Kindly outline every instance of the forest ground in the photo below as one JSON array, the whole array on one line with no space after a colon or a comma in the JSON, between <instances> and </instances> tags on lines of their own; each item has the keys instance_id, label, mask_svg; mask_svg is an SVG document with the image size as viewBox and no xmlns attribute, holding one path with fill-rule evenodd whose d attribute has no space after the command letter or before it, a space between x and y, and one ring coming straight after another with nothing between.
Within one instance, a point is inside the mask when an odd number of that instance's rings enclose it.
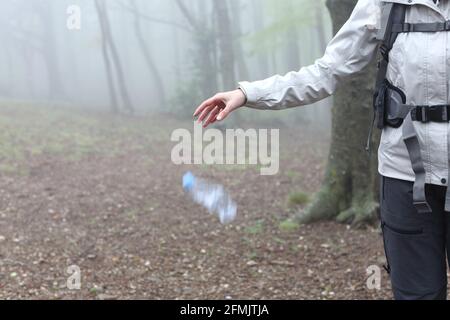
<instances>
[{"instance_id":1,"label":"forest ground","mask_svg":"<svg viewBox=\"0 0 450 320\"><path fill-rule=\"evenodd\" d=\"M319 189L327 159L328 139L300 126L281 129L280 174L273 176L260 176L258 166L209 167L174 166L169 158L174 144L169 138L173 129L184 127L192 130L192 123L163 115L140 118L115 116L53 107L34 107L16 104L2 104L0 111L0 298L53 299L357 299L391 299L388 275L382 271L381 290L369 290L366 285L366 268L374 264L381 268L385 260L378 228L356 229L332 222L301 226L286 220L304 205L304 194L311 195ZM238 218L232 225L224 226L185 196L181 187L181 177L186 170L224 184L239 205ZM81 272L81 290L67 289L67 267L78 265Z\"/></svg>"}]
</instances>

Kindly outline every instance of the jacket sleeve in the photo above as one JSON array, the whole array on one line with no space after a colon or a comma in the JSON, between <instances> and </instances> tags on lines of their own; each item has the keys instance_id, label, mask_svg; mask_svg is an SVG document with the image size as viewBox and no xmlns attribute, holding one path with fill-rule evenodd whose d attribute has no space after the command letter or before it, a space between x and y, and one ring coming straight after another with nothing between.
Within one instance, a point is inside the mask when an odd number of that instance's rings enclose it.
<instances>
[{"instance_id":1,"label":"jacket sleeve","mask_svg":"<svg viewBox=\"0 0 450 320\"><path fill-rule=\"evenodd\" d=\"M349 19L331 41L328 45L324 56L311 65L300 69L300 71L290 72L283 76L276 75L264 80L252 82L239 82L239 87L245 94L247 98L246 106L252 108L277 110L306 105L319 101L333 94L341 81L345 78L362 70L372 61L377 51L378 43L376 38L380 23L381 9L380 0L359 0Z\"/></svg>"}]
</instances>

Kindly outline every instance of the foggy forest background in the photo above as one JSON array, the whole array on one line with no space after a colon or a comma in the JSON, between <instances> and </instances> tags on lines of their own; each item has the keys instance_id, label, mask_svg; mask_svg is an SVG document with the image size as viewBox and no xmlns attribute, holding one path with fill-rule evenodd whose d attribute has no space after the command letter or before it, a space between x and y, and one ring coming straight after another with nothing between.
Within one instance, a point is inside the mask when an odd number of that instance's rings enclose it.
<instances>
[{"instance_id":1,"label":"foggy forest background","mask_svg":"<svg viewBox=\"0 0 450 320\"><path fill-rule=\"evenodd\" d=\"M283 74L309 64L321 56L331 35L329 14L323 1L299 0L125 0L59 0L17 0L2 2L0 13L0 35L3 45L0 55L0 62L3 67L0 76L0 95L2 99L64 104L80 107L109 110L113 112L138 115L159 112L188 116L201 101L217 92L235 89L238 81L263 79L274 74ZM314 107L295 112L267 116L253 113L251 118L278 118L285 122L313 119L329 123L329 105L325 101L325 107ZM81 30L69 30L66 25L69 15L66 11L70 5L77 5L81 10Z\"/></svg>"},{"instance_id":2,"label":"foggy forest background","mask_svg":"<svg viewBox=\"0 0 450 320\"><path fill-rule=\"evenodd\" d=\"M375 63L361 73L341 83L334 97L313 105L279 112L265 112L242 108L225 121L213 124L217 128L280 128L279 174L261 177L259 165L175 165L170 158L174 145L170 135L179 128L193 129L192 113L201 102L218 92L236 89L239 81L251 81L298 70L322 57L328 42L350 16L358 0L1 0L0 5L0 237L0 299L208 299L375 299L392 297L386 276L381 290L369 290L366 285L368 265L377 265L382 269L385 258L380 232L368 222L376 222L378 206L377 153L368 154L364 151L371 116ZM182 187L182 177L187 171L223 186L239 207L236 221L223 227L216 218L190 199ZM80 290L68 290L69 266L79 267L82 282ZM80 9L80 30L67 28L75 9ZM380 141L374 133L373 146Z\"/></svg>"}]
</instances>

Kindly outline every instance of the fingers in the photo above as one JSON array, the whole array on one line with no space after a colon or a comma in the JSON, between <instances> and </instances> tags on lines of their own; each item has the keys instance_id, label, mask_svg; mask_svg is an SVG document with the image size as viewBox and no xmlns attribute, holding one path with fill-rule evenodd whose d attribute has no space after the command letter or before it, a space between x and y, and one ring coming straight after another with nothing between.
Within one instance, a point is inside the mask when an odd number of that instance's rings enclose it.
<instances>
[{"instance_id":1,"label":"fingers","mask_svg":"<svg viewBox=\"0 0 450 320\"><path fill-rule=\"evenodd\" d=\"M229 114L233 111L233 107L229 105L227 107L218 114L217 119L219 121L221 121L228 117Z\"/></svg>"},{"instance_id":2,"label":"fingers","mask_svg":"<svg viewBox=\"0 0 450 320\"><path fill-rule=\"evenodd\" d=\"M212 97L211 99L205 100L195 111L193 115L195 117L199 115L204 109L212 103Z\"/></svg>"},{"instance_id":3,"label":"fingers","mask_svg":"<svg viewBox=\"0 0 450 320\"><path fill-rule=\"evenodd\" d=\"M204 121L208 116L216 107L217 106L213 105L211 106L205 107L198 118L198 121L199 123Z\"/></svg>"},{"instance_id":4,"label":"fingers","mask_svg":"<svg viewBox=\"0 0 450 320\"><path fill-rule=\"evenodd\" d=\"M194 113L194 117L198 117L198 121L200 124L202 121L205 128L209 125L217 121L221 121L228 117L230 113L236 109L235 103L225 95L217 94L215 96L205 101L198 107Z\"/></svg>"},{"instance_id":5,"label":"fingers","mask_svg":"<svg viewBox=\"0 0 450 320\"><path fill-rule=\"evenodd\" d=\"M206 100L198 107L194 113L194 117L198 116L200 114L207 108L213 107L218 104L219 99L218 95L215 95L215 96L211 98Z\"/></svg>"},{"instance_id":6,"label":"fingers","mask_svg":"<svg viewBox=\"0 0 450 320\"><path fill-rule=\"evenodd\" d=\"M220 112L220 108L217 106L216 106L209 115L209 116L205 122L204 121L203 127L205 128L210 124L214 123L216 121L216 117L219 113Z\"/></svg>"}]
</instances>

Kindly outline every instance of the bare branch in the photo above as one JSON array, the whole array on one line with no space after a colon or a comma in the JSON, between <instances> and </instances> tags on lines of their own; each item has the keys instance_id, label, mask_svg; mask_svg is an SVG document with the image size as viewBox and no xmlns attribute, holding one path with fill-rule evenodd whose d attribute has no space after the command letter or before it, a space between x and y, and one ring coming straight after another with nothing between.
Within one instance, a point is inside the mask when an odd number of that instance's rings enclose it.
<instances>
[{"instance_id":1,"label":"bare branch","mask_svg":"<svg viewBox=\"0 0 450 320\"><path fill-rule=\"evenodd\" d=\"M178 23L178 22L166 20L158 18L153 17L142 13L138 11L134 8L129 5L124 3L120 1L116 3L123 9L130 12L130 13L139 15L140 18L149 22L163 24L169 25L177 28L187 32L193 32L192 28L190 26Z\"/></svg>"},{"instance_id":2,"label":"bare branch","mask_svg":"<svg viewBox=\"0 0 450 320\"><path fill-rule=\"evenodd\" d=\"M176 2L180 10L183 14L187 20L196 31L200 31L201 29L197 21L192 15L188 9L185 5L182 0L176 0Z\"/></svg>"}]
</instances>

